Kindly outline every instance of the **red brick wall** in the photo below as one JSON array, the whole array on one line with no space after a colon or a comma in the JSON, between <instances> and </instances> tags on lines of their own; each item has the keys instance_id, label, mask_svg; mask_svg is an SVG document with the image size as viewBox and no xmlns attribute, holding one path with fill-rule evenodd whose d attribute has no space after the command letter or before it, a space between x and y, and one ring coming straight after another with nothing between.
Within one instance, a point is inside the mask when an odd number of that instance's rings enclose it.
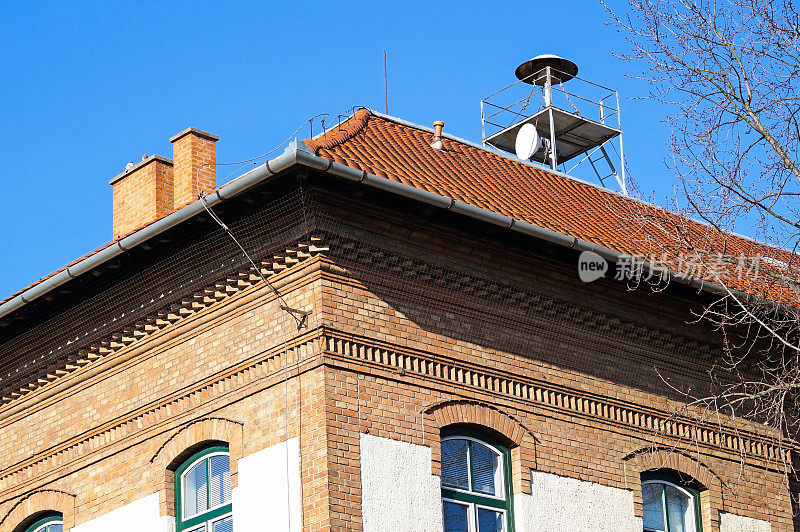
<instances>
[{"instance_id":1,"label":"red brick wall","mask_svg":"<svg viewBox=\"0 0 800 532\"><path fill-rule=\"evenodd\" d=\"M128 234L172 212L173 202L173 170L172 166L158 159L151 159L148 163L140 167L113 184L112 194L113 206L113 238L118 238Z\"/></svg>"}]
</instances>

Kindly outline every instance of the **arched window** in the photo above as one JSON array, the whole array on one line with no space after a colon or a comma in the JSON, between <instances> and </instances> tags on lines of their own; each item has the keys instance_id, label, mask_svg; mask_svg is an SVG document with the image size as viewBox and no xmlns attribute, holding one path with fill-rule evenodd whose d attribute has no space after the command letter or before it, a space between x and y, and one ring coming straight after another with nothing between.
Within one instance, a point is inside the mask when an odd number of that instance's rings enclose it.
<instances>
[{"instance_id":1,"label":"arched window","mask_svg":"<svg viewBox=\"0 0 800 532\"><path fill-rule=\"evenodd\" d=\"M507 448L490 441L479 434L467 432L452 432L443 434L441 445L441 473L444 532L513 532L512 505L512 491L510 483L510 454Z\"/></svg>"},{"instance_id":2,"label":"arched window","mask_svg":"<svg viewBox=\"0 0 800 532\"><path fill-rule=\"evenodd\" d=\"M699 492L677 474L661 470L642 474L643 523L645 532L702 532L702 525L699 500Z\"/></svg>"},{"instance_id":3,"label":"arched window","mask_svg":"<svg viewBox=\"0 0 800 532\"><path fill-rule=\"evenodd\" d=\"M215 446L204 449L190 457L175 472L175 494L176 526L177 532L229 532L233 531L229 454L226 446Z\"/></svg>"},{"instance_id":4,"label":"arched window","mask_svg":"<svg viewBox=\"0 0 800 532\"><path fill-rule=\"evenodd\" d=\"M26 532L63 532L63 521L61 515L50 515L50 516L39 519L26 529Z\"/></svg>"}]
</instances>

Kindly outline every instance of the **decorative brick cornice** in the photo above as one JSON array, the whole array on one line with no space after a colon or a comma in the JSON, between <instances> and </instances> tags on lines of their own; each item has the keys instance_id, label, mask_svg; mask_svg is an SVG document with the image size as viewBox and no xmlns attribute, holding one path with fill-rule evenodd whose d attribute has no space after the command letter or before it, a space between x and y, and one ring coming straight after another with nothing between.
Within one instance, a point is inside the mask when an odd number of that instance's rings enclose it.
<instances>
[{"instance_id":1,"label":"decorative brick cornice","mask_svg":"<svg viewBox=\"0 0 800 532\"><path fill-rule=\"evenodd\" d=\"M153 334L178 325L182 321L201 311L214 307L236 294L255 285L263 283L261 275L267 278L281 274L290 268L328 250L321 235L313 235L271 256L260 259L260 274L251 268L234 272L201 290L186 295L178 301L133 322L123 325L114 333L83 346L68 345L69 350L53 365L43 370L39 369L15 378L16 388L3 383L1 400L4 405L30 394L70 374L95 363L100 360L125 348L133 348Z\"/></svg>"},{"instance_id":2,"label":"decorative brick cornice","mask_svg":"<svg viewBox=\"0 0 800 532\"><path fill-rule=\"evenodd\" d=\"M404 254L386 251L394 246L384 237L371 238L383 247L359 242L356 246L351 238L330 233L326 235L327 255L335 262L346 268L367 268L356 275L345 270L340 271L339 281L370 290L356 278L374 276L374 272L390 272L381 276L380 282L385 288L397 290L409 305L418 304L451 312L455 303L461 315L476 319L475 324L485 324L489 330L480 331L480 325L475 325L471 334L490 338L498 349L516 347L498 344L495 326L517 328L538 337L559 333L579 341L590 341L596 351L620 355L620 343L624 343L625 351L639 360L668 365L674 373L692 377L700 370L696 361L716 359L721 351L707 342L691 336L678 334L652 323L621 317L610 312L588 306L578 301L568 301L509 279L491 278L489 271L480 276L465 268L459 268L445 258L431 258L429 250L412 248ZM521 261L527 257L520 255L516 259ZM664 354L685 354L679 357Z\"/></svg>"},{"instance_id":3,"label":"decorative brick cornice","mask_svg":"<svg viewBox=\"0 0 800 532\"><path fill-rule=\"evenodd\" d=\"M242 397L244 392L248 393L275 385L288 375L302 371L301 365L310 363L314 353L320 352L319 337L321 332L317 330L258 355L200 381L189 388L165 397L155 404L150 404L102 425L90 432L60 443L44 452L16 464L0 472L0 494L24 483L29 483L63 469L88 456L111 452L114 445L135 440L145 434L153 434L160 427L168 426L177 419L194 414L202 407L229 396ZM199 435L207 430L219 434L230 434L230 430L219 428L209 429L216 421L200 429ZM163 450L158 455L165 455Z\"/></svg>"},{"instance_id":4,"label":"decorative brick cornice","mask_svg":"<svg viewBox=\"0 0 800 532\"><path fill-rule=\"evenodd\" d=\"M599 419L604 423L690 445L700 445L708 449L721 448L736 455L741 454L773 464L787 459L789 450L776 445L763 436L742 430L731 431L666 412L646 408L640 405L593 394L577 389L569 388L492 369L468 364L437 354L420 351L332 331L326 331L326 350L332 355L358 359L366 365L390 369L391 373L413 374L426 379L502 397L585 419Z\"/></svg>"}]
</instances>

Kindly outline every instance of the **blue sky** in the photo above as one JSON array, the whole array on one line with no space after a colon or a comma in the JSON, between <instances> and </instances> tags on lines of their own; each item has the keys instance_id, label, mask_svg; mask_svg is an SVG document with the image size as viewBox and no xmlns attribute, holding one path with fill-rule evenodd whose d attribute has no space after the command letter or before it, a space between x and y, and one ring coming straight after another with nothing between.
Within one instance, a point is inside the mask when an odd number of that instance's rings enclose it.
<instances>
[{"instance_id":1,"label":"blue sky","mask_svg":"<svg viewBox=\"0 0 800 532\"><path fill-rule=\"evenodd\" d=\"M123 4L72 2L4 3L0 66L0 185L3 194L0 218L0 299L111 239L111 188L107 181L145 153L171 156L169 137L190 125L219 135L218 162L240 160L271 150L312 114L327 112L335 115L359 104L383 110L383 50L389 54L389 113L425 125L444 119L447 132L480 142L480 99L515 80L513 73L517 64L539 53L556 53L577 62L582 77L620 89L627 162L641 190L663 200L672 194L673 177L663 163L669 132L662 122L666 110L652 101L632 99L646 95L647 85L624 76L643 67L614 59L613 53L629 50L623 36L610 27L601 4L591 1L534 2L327 2L323 3L211 2L140 2Z\"/></svg>"}]
</instances>

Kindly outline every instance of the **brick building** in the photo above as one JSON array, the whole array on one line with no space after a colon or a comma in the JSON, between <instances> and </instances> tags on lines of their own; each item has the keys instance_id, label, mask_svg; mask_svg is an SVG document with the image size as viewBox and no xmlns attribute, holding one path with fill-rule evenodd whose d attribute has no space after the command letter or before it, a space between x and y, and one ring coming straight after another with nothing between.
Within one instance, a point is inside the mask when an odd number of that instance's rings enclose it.
<instances>
[{"instance_id":1,"label":"brick building","mask_svg":"<svg viewBox=\"0 0 800 532\"><path fill-rule=\"evenodd\" d=\"M688 319L712 295L677 282L662 292L635 290L610 277L583 284L575 268L579 251L591 249L608 257L637 253L636 227L614 214L632 200L444 134L441 149L431 148L432 130L362 109L347 121L311 140L291 144L283 154L219 189L215 188L215 136L192 128L172 138L174 159L152 156L113 179L114 241L4 301L0 309L0 532L203 530L218 532L270 530L466 531L679 530L739 532L792 530L792 507L770 435L754 427L735 433L673 415L681 401L656 373L675 384L702 387L721 345L713 331Z\"/></svg>"}]
</instances>

